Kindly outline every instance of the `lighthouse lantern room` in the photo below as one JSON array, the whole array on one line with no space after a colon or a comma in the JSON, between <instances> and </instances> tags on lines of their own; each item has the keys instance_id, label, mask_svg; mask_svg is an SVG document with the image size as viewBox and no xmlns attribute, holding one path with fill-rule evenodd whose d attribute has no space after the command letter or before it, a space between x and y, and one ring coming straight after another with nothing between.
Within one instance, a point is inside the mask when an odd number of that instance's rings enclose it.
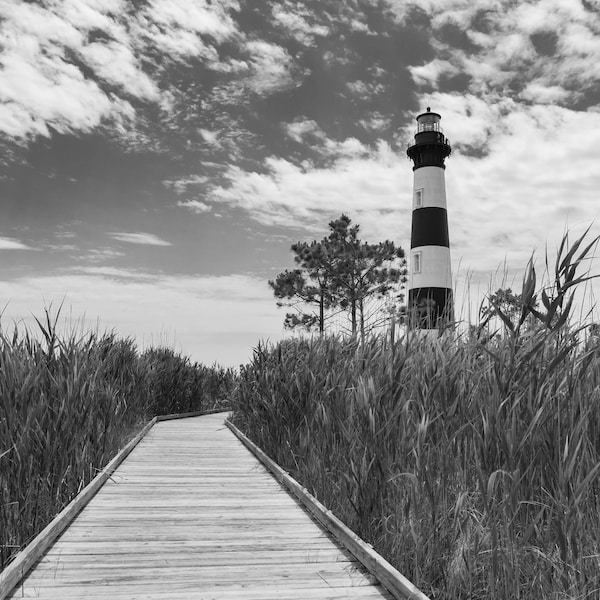
<instances>
[{"instance_id":1,"label":"lighthouse lantern room","mask_svg":"<svg viewBox=\"0 0 600 600\"><path fill-rule=\"evenodd\" d=\"M417 117L417 129L414 136L414 143L408 147L407 154L413 162L414 183L413 188L409 289L408 299L409 325L416 329L438 331L454 320L453 309L452 284L445 184L445 158L451 154L451 147L440 126L441 115L428 109Z\"/></svg>"}]
</instances>

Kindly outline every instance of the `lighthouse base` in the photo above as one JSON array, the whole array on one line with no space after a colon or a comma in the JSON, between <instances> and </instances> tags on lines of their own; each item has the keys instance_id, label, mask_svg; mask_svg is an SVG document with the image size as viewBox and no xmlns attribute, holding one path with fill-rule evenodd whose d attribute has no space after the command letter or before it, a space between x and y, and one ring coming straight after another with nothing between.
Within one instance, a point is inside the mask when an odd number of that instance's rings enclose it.
<instances>
[{"instance_id":1,"label":"lighthouse base","mask_svg":"<svg viewBox=\"0 0 600 600\"><path fill-rule=\"evenodd\" d=\"M409 289L408 302L409 327L413 329L436 330L444 329L450 325L454 319L452 290L448 288L434 287L422 287Z\"/></svg>"}]
</instances>

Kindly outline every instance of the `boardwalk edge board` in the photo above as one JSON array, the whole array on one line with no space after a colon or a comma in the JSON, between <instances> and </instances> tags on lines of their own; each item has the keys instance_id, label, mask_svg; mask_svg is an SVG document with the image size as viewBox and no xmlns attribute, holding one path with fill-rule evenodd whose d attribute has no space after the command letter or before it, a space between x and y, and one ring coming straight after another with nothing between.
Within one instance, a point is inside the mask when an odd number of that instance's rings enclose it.
<instances>
[{"instance_id":1,"label":"boardwalk edge board","mask_svg":"<svg viewBox=\"0 0 600 600\"><path fill-rule=\"evenodd\" d=\"M62 509L54 518L14 559L0 574L0 600L4 600L8 596L27 574L31 568L45 553L63 531L67 528L77 515L89 502L119 466L156 423L161 421L231 411L219 409L205 411L199 411L191 413L164 415L153 417L133 439L124 447L119 452L73 500Z\"/></svg>"},{"instance_id":2,"label":"boardwalk edge board","mask_svg":"<svg viewBox=\"0 0 600 600\"><path fill-rule=\"evenodd\" d=\"M227 420L225 424L236 436L274 476L280 483L284 485L335 538L353 555L362 563L397 600L431 600L370 546L359 537L292 477L243 434L231 421Z\"/></svg>"}]
</instances>

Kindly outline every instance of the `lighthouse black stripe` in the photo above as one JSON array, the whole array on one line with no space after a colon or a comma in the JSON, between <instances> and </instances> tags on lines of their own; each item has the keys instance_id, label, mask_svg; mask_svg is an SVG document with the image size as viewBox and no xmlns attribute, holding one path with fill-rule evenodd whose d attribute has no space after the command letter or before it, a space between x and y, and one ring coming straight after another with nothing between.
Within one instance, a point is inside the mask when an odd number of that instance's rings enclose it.
<instances>
[{"instance_id":1,"label":"lighthouse black stripe","mask_svg":"<svg viewBox=\"0 0 600 600\"><path fill-rule=\"evenodd\" d=\"M445 136L440 132L423 132L415 135L415 143L407 149L407 154L414 163L413 171L424 166L436 166L445 169L444 160L451 152L451 148Z\"/></svg>"},{"instance_id":2,"label":"lighthouse black stripe","mask_svg":"<svg viewBox=\"0 0 600 600\"><path fill-rule=\"evenodd\" d=\"M429 329L438 328L444 324L453 320L453 311L452 290L448 288L434 287L421 287L409 290L409 304L408 302L411 324L414 327Z\"/></svg>"},{"instance_id":3,"label":"lighthouse black stripe","mask_svg":"<svg viewBox=\"0 0 600 600\"><path fill-rule=\"evenodd\" d=\"M447 213L446 208L434 207L426 207L413 210L412 216L411 248L423 246L438 246L449 247L449 239Z\"/></svg>"}]
</instances>

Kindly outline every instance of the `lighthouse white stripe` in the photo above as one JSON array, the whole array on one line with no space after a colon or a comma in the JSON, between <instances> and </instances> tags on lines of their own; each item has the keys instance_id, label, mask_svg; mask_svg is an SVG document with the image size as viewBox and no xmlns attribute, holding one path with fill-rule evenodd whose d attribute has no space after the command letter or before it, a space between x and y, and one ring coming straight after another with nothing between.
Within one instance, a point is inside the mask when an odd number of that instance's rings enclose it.
<instances>
[{"instance_id":1,"label":"lighthouse white stripe","mask_svg":"<svg viewBox=\"0 0 600 600\"><path fill-rule=\"evenodd\" d=\"M414 183L413 190L423 190L422 197L422 203L419 207L433 207L446 208L445 175L444 169L436 166L426 166L418 168L414 172ZM413 209L418 208L416 201L416 192L413 196Z\"/></svg>"},{"instance_id":2,"label":"lighthouse white stripe","mask_svg":"<svg viewBox=\"0 0 600 600\"><path fill-rule=\"evenodd\" d=\"M428 287L433 287L452 288L450 252L449 248L440 246L420 246L412 249L410 253L410 274L409 289ZM420 272L414 273L415 260L414 255L420 252Z\"/></svg>"}]
</instances>

